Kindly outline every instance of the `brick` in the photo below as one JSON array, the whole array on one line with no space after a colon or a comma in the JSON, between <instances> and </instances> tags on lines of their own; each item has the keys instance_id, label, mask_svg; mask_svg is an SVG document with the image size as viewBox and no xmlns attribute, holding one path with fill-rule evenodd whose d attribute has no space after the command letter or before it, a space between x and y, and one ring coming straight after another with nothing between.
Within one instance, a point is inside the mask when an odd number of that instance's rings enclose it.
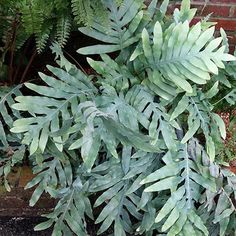
<instances>
[{"instance_id":1,"label":"brick","mask_svg":"<svg viewBox=\"0 0 236 236\"><path fill-rule=\"evenodd\" d=\"M228 43L232 46L236 46L236 32L232 32L226 31L227 36L228 40ZM216 31L215 33L215 37L220 37L221 36L220 31Z\"/></svg>"},{"instance_id":2,"label":"brick","mask_svg":"<svg viewBox=\"0 0 236 236\"><path fill-rule=\"evenodd\" d=\"M229 45L229 52L232 54L234 54L235 49L235 45Z\"/></svg>"},{"instance_id":3,"label":"brick","mask_svg":"<svg viewBox=\"0 0 236 236\"><path fill-rule=\"evenodd\" d=\"M191 26L194 25L200 21L202 19L199 17L195 17L190 23Z\"/></svg>"},{"instance_id":4,"label":"brick","mask_svg":"<svg viewBox=\"0 0 236 236\"><path fill-rule=\"evenodd\" d=\"M216 31L219 31L221 27L222 28L225 30L227 35L232 35L232 32L233 34L235 30L236 32L236 19L218 18L210 18L209 22L216 22L217 24L215 25L216 29ZM193 25L200 21L203 18L196 16L198 17L196 17L191 21L191 25Z\"/></svg>"},{"instance_id":5,"label":"brick","mask_svg":"<svg viewBox=\"0 0 236 236\"><path fill-rule=\"evenodd\" d=\"M231 3L235 5L236 5L236 0L209 0L209 2L214 3L222 3L220 4L225 3Z\"/></svg>"},{"instance_id":6,"label":"brick","mask_svg":"<svg viewBox=\"0 0 236 236\"><path fill-rule=\"evenodd\" d=\"M234 45L236 45L236 33L227 32L227 35L229 44Z\"/></svg>"},{"instance_id":7,"label":"brick","mask_svg":"<svg viewBox=\"0 0 236 236\"><path fill-rule=\"evenodd\" d=\"M210 21L217 22L216 28L218 31L221 27L222 28L226 31L236 31L236 19L231 19L223 18L225 19L219 18L211 18Z\"/></svg>"},{"instance_id":8,"label":"brick","mask_svg":"<svg viewBox=\"0 0 236 236\"><path fill-rule=\"evenodd\" d=\"M197 14L199 16L204 16L208 15L212 13L211 17L217 17L221 16L224 17L228 17L230 13L230 6L220 6L210 5L206 5L205 7L202 5L196 5L194 4L191 6L198 9Z\"/></svg>"},{"instance_id":9,"label":"brick","mask_svg":"<svg viewBox=\"0 0 236 236\"><path fill-rule=\"evenodd\" d=\"M167 13L169 15L171 15L173 13L175 8L180 8L180 4L178 3L172 3L168 6Z\"/></svg>"},{"instance_id":10,"label":"brick","mask_svg":"<svg viewBox=\"0 0 236 236\"><path fill-rule=\"evenodd\" d=\"M236 17L236 6L231 6L229 14L229 17Z\"/></svg>"},{"instance_id":11,"label":"brick","mask_svg":"<svg viewBox=\"0 0 236 236\"><path fill-rule=\"evenodd\" d=\"M197 8L197 16L206 16L210 14L212 14L212 17L225 17L223 18L230 17L236 17L236 7L229 5L215 5L209 4L205 5L200 3L193 2L191 5L192 8ZM168 7L167 14L172 14L175 8L180 8L180 3L176 2L172 2Z\"/></svg>"}]
</instances>

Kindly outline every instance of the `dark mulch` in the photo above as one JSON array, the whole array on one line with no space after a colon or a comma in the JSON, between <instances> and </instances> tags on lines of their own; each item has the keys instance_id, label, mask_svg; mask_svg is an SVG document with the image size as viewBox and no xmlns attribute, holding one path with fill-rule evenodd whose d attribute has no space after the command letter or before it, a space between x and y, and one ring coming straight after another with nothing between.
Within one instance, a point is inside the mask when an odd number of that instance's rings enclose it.
<instances>
[{"instance_id":1,"label":"dark mulch","mask_svg":"<svg viewBox=\"0 0 236 236\"><path fill-rule=\"evenodd\" d=\"M35 226L45 220L41 217L2 217L1 215L0 220L0 236L51 236L52 231L50 230L35 232L34 229ZM94 236L98 235L96 233L98 229L98 227L93 224L90 224L88 228L88 232L90 236ZM106 236L109 234L103 234L100 236Z\"/></svg>"},{"instance_id":2,"label":"dark mulch","mask_svg":"<svg viewBox=\"0 0 236 236\"><path fill-rule=\"evenodd\" d=\"M19 217L0 217L0 236L51 236L51 232L50 230L38 232L36 232L33 230L34 226L41 222L42 222L42 218L38 217L31 217L27 218Z\"/></svg>"}]
</instances>

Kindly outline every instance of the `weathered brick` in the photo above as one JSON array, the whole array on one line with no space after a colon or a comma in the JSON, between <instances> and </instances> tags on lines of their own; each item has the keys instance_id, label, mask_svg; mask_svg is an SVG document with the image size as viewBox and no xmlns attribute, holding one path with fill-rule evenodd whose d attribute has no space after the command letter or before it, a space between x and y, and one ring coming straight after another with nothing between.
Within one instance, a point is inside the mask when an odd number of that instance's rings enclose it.
<instances>
[{"instance_id":1,"label":"weathered brick","mask_svg":"<svg viewBox=\"0 0 236 236\"><path fill-rule=\"evenodd\" d=\"M236 45L235 47L235 45L229 45L229 50L231 54L233 54L235 50Z\"/></svg>"},{"instance_id":2,"label":"weathered brick","mask_svg":"<svg viewBox=\"0 0 236 236\"><path fill-rule=\"evenodd\" d=\"M211 14L212 17L217 17L221 16L223 17L227 17L229 16L231 7L229 6L221 6L209 5L203 6L205 5L196 5L194 4L191 6L198 9L197 14L197 15L201 16L205 16Z\"/></svg>"},{"instance_id":3,"label":"weathered brick","mask_svg":"<svg viewBox=\"0 0 236 236\"><path fill-rule=\"evenodd\" d=\"M175 8L180 8L180 3L173 2L172 1L168 7L167 12L168 15L171 15L173 12Z\"/></svg>"},{"instance_id":4,"label":"weathered brick","mask_svg":"<svg viewBox=\"0 0 236 236\"><path fill-rule=\"evenodd\" d=\"M235 19L223 18L211 18L211 21L215 21L217 22L216 29L220 29L221 27L226 31L236 31L236 21Z\"/></svg>"},{"instance_id":5,"label":"weathered brick","mask_svg":"<svg viewBox=\"0 0 236 236\"><path fill-rule=\"evenodd\" d=\"M229 44L234 45L236 45L236 32L227 32L228 40Z\"/></svg>"},{"instance_id":6,"label":"weathered brick","mask_svg":"<svg viewBox=\"0 0 236 236\"><path fill-rule=\"evenodd\" d=\"M225 3L231 3L235 5L236 5L236 1L234 0L209 0L210 3L222 3L220 4Z\"/></svg>"},{"instance_id":7,"label":"weathered brick","mask_svg":"<svg viewBox=\"0 0 236 236\"><path fill-rule=\"evenodd\" d=\"M195 17L190 23L190 25L194 25L199 22L202 18L200 17Z\"/></svg>"},{"instance_id":8,"label":"weathered brick","mask_svg":"<svg viewBox=\"0 0 236 236\"><path fill-rule=\"evenodd\" d=\"M236 19L236 6L231 6L229 14L229 17L235 17Z\"/></svg>"}]
</instances>

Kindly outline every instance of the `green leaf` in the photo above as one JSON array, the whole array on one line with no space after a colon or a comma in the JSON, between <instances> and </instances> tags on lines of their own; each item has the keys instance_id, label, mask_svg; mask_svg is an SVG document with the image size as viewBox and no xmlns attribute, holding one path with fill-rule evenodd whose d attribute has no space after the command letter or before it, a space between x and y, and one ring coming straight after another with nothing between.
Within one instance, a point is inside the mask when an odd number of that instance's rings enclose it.
<instances>
[{"instance_id":1,"label":"green leaf","mask_svg":"<svg viewBox=\"0 0 236 236\"><path fill-rule=\"evenodd\" d=\"M204 223L200 217L193 211L190 211L188 215L189 220L193 223L195 227L196 227L200 230L206 235L210 235L209 234L208 230L204 224Z\"/></svg>"},{"instance_id":2,"label":"green leaf","mask_svg":"<svg viewBox=\"0 0 236 236\"><path fill-rule=\"evenodd\" d=\"M29 205L32 206L34 206L41 196L44 191L43 184L42 182L35 190L33 193L33 195L31 197Z\"/></svg>"},{"instance_id":3,"label":"green leaf","mask_svg":"<svg viewBox=\"0 0 236 236\"><path fill-rule=\"evenodd\" d=\"M173 177L169 177L161 180L154 184L150 186L145 189L145 192L154 192L163 191L163 190L175 188L182 180L182 177L178 177L174 176Z\"/></svg>"},{"instance_id":4,"label":"green leaf","mask_svg":"<svg viewBox=\"0 0 236 236\"><path fill-rule=\"evenodd\" d=\"M152 50L150 44L149 36L148 31L144 28L142 32L142 37L143 49L145 57L148 58L149 62L152 63L153 63L152 56Z\"/></svg>"},{"instance_id":5,"label":"green leaf","mask_svg":"<svg viewBox=\"0 0 236 236\"><path fill-rule=\"evenodd\" d=\"M226 232L230 219L229 217L227 218L225 218L219 222L220 226L220 236L224 236Z\"/></svg>"},{"instance_id":6,"label":"green leaf","mask_svg":"<svg viewBox=\"0 0 236 236\"><path fill-rule=\"evenodd\" d=\"M184 187L181 187L171 195L171 196L166 202L162 208L159 212L155 220L156 223L160 222L160 221L168 215L176 205L179 200L181 200L184 195L185 191Z\"/></svg>"},{"instance_id":7,"label":"green leaf","mask_svg":"<svg viewBox=\"0 0 236 236\"><path fill-rule=\"evenodd\" d=\"M205 93L205 97L209 99L213 98L219 91L218 85L219 85L218 81L216 82L215 83L210 90L209 90Z\"/></svg>"},{"instance_id":8,"label":"green leaf","mask_svg":"<svg viewBox=\"0 0 236 236\"><path fill-rule=\"evenodd\" d=\"M233 105L234 105L236 101L236 89L234 89L229 93L225 96L226 101L230 104Z\"/></svg>"},{"instance_id":9,"label":"green leaf","mask_svg":"<svg viewBox=\"0 0 236 236\"><path fill-rule=\"evenodd\" d=\"M183 226L184 226L187 219L187 215L184 213L181 214L180 212L180 215L178 219L168 232L167 236L174 236L179 234L182 230Z\"/></svg>"},{"instance_id":10,"label":"green leaf","mask_svg":"<svg viewBox=\"0 0 236 236\"><path fill-rule=\"evenodd\" d=\"M189 105L189 101L188 97L184 95L181 100L180 100L178 104L171 115L171 116L170 120L174 120L176 118L186 110Z\"/></svg>"},{"instance_id":11,"label":"green leaf","mask_svg":"<svg viewBox=\"0 0 236 236\"><path fill-rule=\"evenodd\" d=\"M76 51L79 53L85 55L99 54L106 53L110 53L116 51L120 49L120 47L116 45L98 45L94 46L89 46L82 48Z\"/></svg>"},{"instance_id":12,"label":"green leaf","mask_svg":"<svg viewBox=\"0 0 236 236\"><path fill-rule=\"evenodd\" d=\"M78 50L78 53L83 54L99 54L113 52L124 49L138 41L138 38L135 37L134 34L138 29L142 19L143 19L143 13L141 9L143 2L142 0L133 1L129 0L124 0L120 7L116 5L115 1L104 1L104 7L108 9L108 27L104 27L102 22L97 21L89 27L85 28L83 27L78 29L82 32L87 35L103 42L110 43L106 45L97 45L85 47Z\"/></svg>"},{"instance_id":13,"label":"green leaf","mask_svg":"<svg viewBox=\"0 0 236 236\"><path fill-rule=\"evenodd\" d=\"M113 218L112 215L108 215L118 206L119 202L117 201L117 197L116 197L112 199L111 200L101 212L95 222L97 224L103 221L107 218L110 219L108 218L112 219ZM108 222L111 223L113 222Z\"/></svg>"},{"instance_id":14,"label":"green leaf","mask_svg":"<svg viewBox=\"0 0 236 236\"><path fill-rule=\"evenodd\" d=\"M215 145L211 137L208 137L206 141L207 148L207 152L211 161L213 162L215 158Z\"/></svg>"},{"instance_id":15,"label":"green leaf","mask_svg":"<svg viewBox=\"0 0 236 236\"><path fill-rule=\"evenodd\" d=\"M50 228L53 223L53 221L54 220L50 219L46 221L41 223L34 227L35 232L36 231L39 231L44 230Z\"/></svg>"},{"instance_id":16,"label":"green leaf","mask_svg":"<svg viewBox=\"0 0 236 236\"><path fill-rule=\"evenodd\" d=\"M16 120L13 124L12 132L19 133L24 133L24 143L30 146L30 155L34 154L40 147L41 152L44 152L49 139L53 139L58 150L63 151L63 142L69 138L67 131L72 122L60 122L61 118L65 120L71 119L71 116L75 116L75 111L74 107L78 106L78 100L83 97L86 91L91 92L94 88L88 79L86 82L86 77L82 72L77 69L74 70L74 76L59 68L52 67L48 66L48 69L60 79L57 79L43 74L39 74L43 80L49 86L40 86L28 83L25 86L43 96L18 96L16 99L17 103L11 106L15 109L21 111L28 111L31 115L31 117L23 118ZM66 124L68 128L62 133L60 133Z\"/></svg>"},{"instance_id":17,"label":"green leaf","mask_svg":"<svg viewBox=\"0 0 236 236\"><path fill-rule=\"evenodd\" d=\"M177 175L181 168L177 163L173 163L173 164L168 165L161 168L157 170L148 176L143 180L142 180L140 184L145 184L151 182L152 182L165 178L172 176Z\"/></svg>"},{"instance_id":18,"label":"green leaf","mask_svg":"<svg viewBox=\"0 0 236 236\"><path fill-rule=\"evenodd\" d=\"M229 217L232 213L233 211L234 213L234 209L230 208L226 209L221 213L221 214L216 216L213 222L214 223L216 223L224 219L225 218Z\"/></svg>"},{"instance_id":19,"label":"green leaf","mask_svg":"<svg viewBox=\"0 0 236 236\"><path fill-rule=\"evenodd\" d=\"M121 182L119 183L118 183L112 187L110 188L106 191L100 196L99 196L94 204L95 207L97 207L107 200L108 200L115 196L123 186L123 183Z\"/></svg>"},{"instance_id":20,"label":"green leaf","mask_svg":"<svg viewBox=\"0 0 236 236\"><path fill-rule=\"evenodd\" d=\"M126 236L126 234L124 230L122 224L121 226L120 220L115 220L114 231L114 236Z\"/></svg>"},{"instance_id":21,"label":"green leaf","mask_svg":"<svg viewBox=\"0 0 236 236\"><path fill-rule=\"evenodd\" d=\"M170 214L162 227L162 230L163 232L166 231L178 220L179 216L179 212L177 208L178 207L175 207Z\"/></svg>"},{"instance_id":22,"label":"green leaf","mask_svg":"<svg viewBox=\"0 0 236 236\"><path fill-rule=\"evenodd\" d=\"M219 128L220 132L222 138L225 139L226 137L226 129L225 124L223 120L218 114L214 113L212 113L212 116L215 121L217 124Z\"/></svg>"},{"instance_id":23,"label":"green leaf","mask_svg":"<svg viewBox=\"0 0 236 236\"><path fill-rule=\"evenodd\" d=\"M139 49L139 45L137 48L131 59L134 60L138 56L141 60L145 68L151 69L153 71L158 70L164 79L164 81L167 85L170 81L179 88L191 94L193 90L192 86L189 80L197 84L205 84L210 78L210 73L218 74L218 67L222 68L224 66L222 61L230 61L235 59L232 55L225 53L222 47L218 49L218 47L223 38L220 37L215 40L211 41L215 30L214 26L204 31L201 31L201 22L190 28L188 19L192 19L197 9L190 9L189 3L183 2L181 12L175 11L176 15L175 16L177 24L172 24L163 31L161 24L158 21L151 32L153 33L153 45L149 38L150 33L143 29L142 38L142 42L143 54ZM216 84L211 92L212 93L216 93ZM142 60L141 57L145 57L146 61ZM207 96L213 96L212 94L208 94ZM161 94L160 91L156 94ZM169 91L164 89L163 91Z\"/></svg>"},{"instance_id":24,"label":"green leaf","mask_svg":"<svg viewBox=\"0 0 236 236\"><path fill-rule=\"evenodd\" d=\"M195 133L196 133L200 126L200 120L196 119L198 120L195 120L193 124L192 125L192 126L185 135L181 141L182 144L183 142L183 144L187 142L188 140L192 138Z\"/></svg>"}]
</instances>

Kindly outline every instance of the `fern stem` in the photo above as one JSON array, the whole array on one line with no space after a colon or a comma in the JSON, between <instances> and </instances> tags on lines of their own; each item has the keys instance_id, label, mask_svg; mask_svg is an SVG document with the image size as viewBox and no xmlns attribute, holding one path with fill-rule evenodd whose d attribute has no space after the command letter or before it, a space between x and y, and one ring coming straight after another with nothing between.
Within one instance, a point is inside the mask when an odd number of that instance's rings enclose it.
<instances>
[{"instance_id":1,"label":"fern stem","mask_svg":"<svg viewBox=\"0 0 236 236\"><path fill-rule=\"evenodd\" d=\"M222 98L213 104L212 105L214 106L221 102L222 101L226 98L228 94L226 95Z\"/></svg>"},{"instance_id":2,"label":"fern stem","mask_svg":"<svg viewBox=\"0 0 236 236\"><path fill-rule=\"evenodd\" d=\"M64 219L67 212L69 211L72 200L73 202L73 197L75 189L72 189L69 200L68 199L68 203L67 203L63 213L60 218L59 221L59 222L63 222Z\"/></svg>"},{"instance_id":3,"label":"fern stem","mask_svg":"<svg viewBox=\"0 0 236 236\"><path fill-rule=\"evenodd\" d=\"M18 74L23 61L23 58L27 51L29 47L30 43L31 39L30 41L31 37L27 42L23 52L20 57L18 65L16 71L14 75L13 81L14 85L17 78L17 76Z\"/></svg>"},{"instance_id":4,"label":"fern stem","mask_svg":"<svg viewBox=\"0 0 236 236\"><path fill-rule=\"evenodd\" d=\"M191 209L191 194L190 189L189 174L189 162L188 155L187 144L185 144L185 149L184 147L185 152L186 168L186 173L185 182L186 190L187 206L188 209Z\"/></svg>"},{"instance_id":5,"label":"fern stem","mask_svg":"<svg viewBox=\"0 0 236 236\"><path fill-rule=\"evenodd\" d=\"M18 21L18 16L17 14L12 24L12 38L10 44L10 62L8 80L9 78L10 85L13 85L13 63L15 47L16 38L16 34Z\"/></svg>"},{"instance_id":6,"label":"fern stem","mask_svg":"<svg viewBox=\"0 0 236 236\"><path fill-rule=\"evenodd\" d=\"M85 71L78 61L69 53L64 49L62 49L65 53L67 55L73 60L76 64L83 72L83 73L87 75L86 71Z\"/></svg>"},{"instance_id":7,"label":"fern stem","mask_svg":"<svg viewBox=\"0 0 236 236\"><path fill-rule=\"evenodd\" d=\"M197 106L195 101L194 101L192 97L190 97L191 101L191 102L194 106L197 112L197 114L198 114L201 121L201 122L205 123L205 121L201 114L201 112L199 110L198 106Z\"/></svg>"},{"instance_id":8,"label":"fern stem","mask_svg":"<svg viewBox=\"0 0 236 236\"><path fill-rule=\"evenodd\" d=\"M13 65L14 51L14 47L12 47L10 51L10 59L9 72L8 76L10 77L8 77L10 85L13 85L13 77L12 79L13 75Z\"/></svg>"},{"instance_id":9,"label":"fern stem","mask_svg":"<svg viewBox=\"0 0 236 236\"><path fill-rule=\"evenodd\" d=\"M21 78L20 83L23 83L26 75L27 75L29 69L32 64L32 63L34 59L37 54L37 52L35 49L34 52L31 57L29 62L26 67Z\"/></svg>"}]
</instances>

